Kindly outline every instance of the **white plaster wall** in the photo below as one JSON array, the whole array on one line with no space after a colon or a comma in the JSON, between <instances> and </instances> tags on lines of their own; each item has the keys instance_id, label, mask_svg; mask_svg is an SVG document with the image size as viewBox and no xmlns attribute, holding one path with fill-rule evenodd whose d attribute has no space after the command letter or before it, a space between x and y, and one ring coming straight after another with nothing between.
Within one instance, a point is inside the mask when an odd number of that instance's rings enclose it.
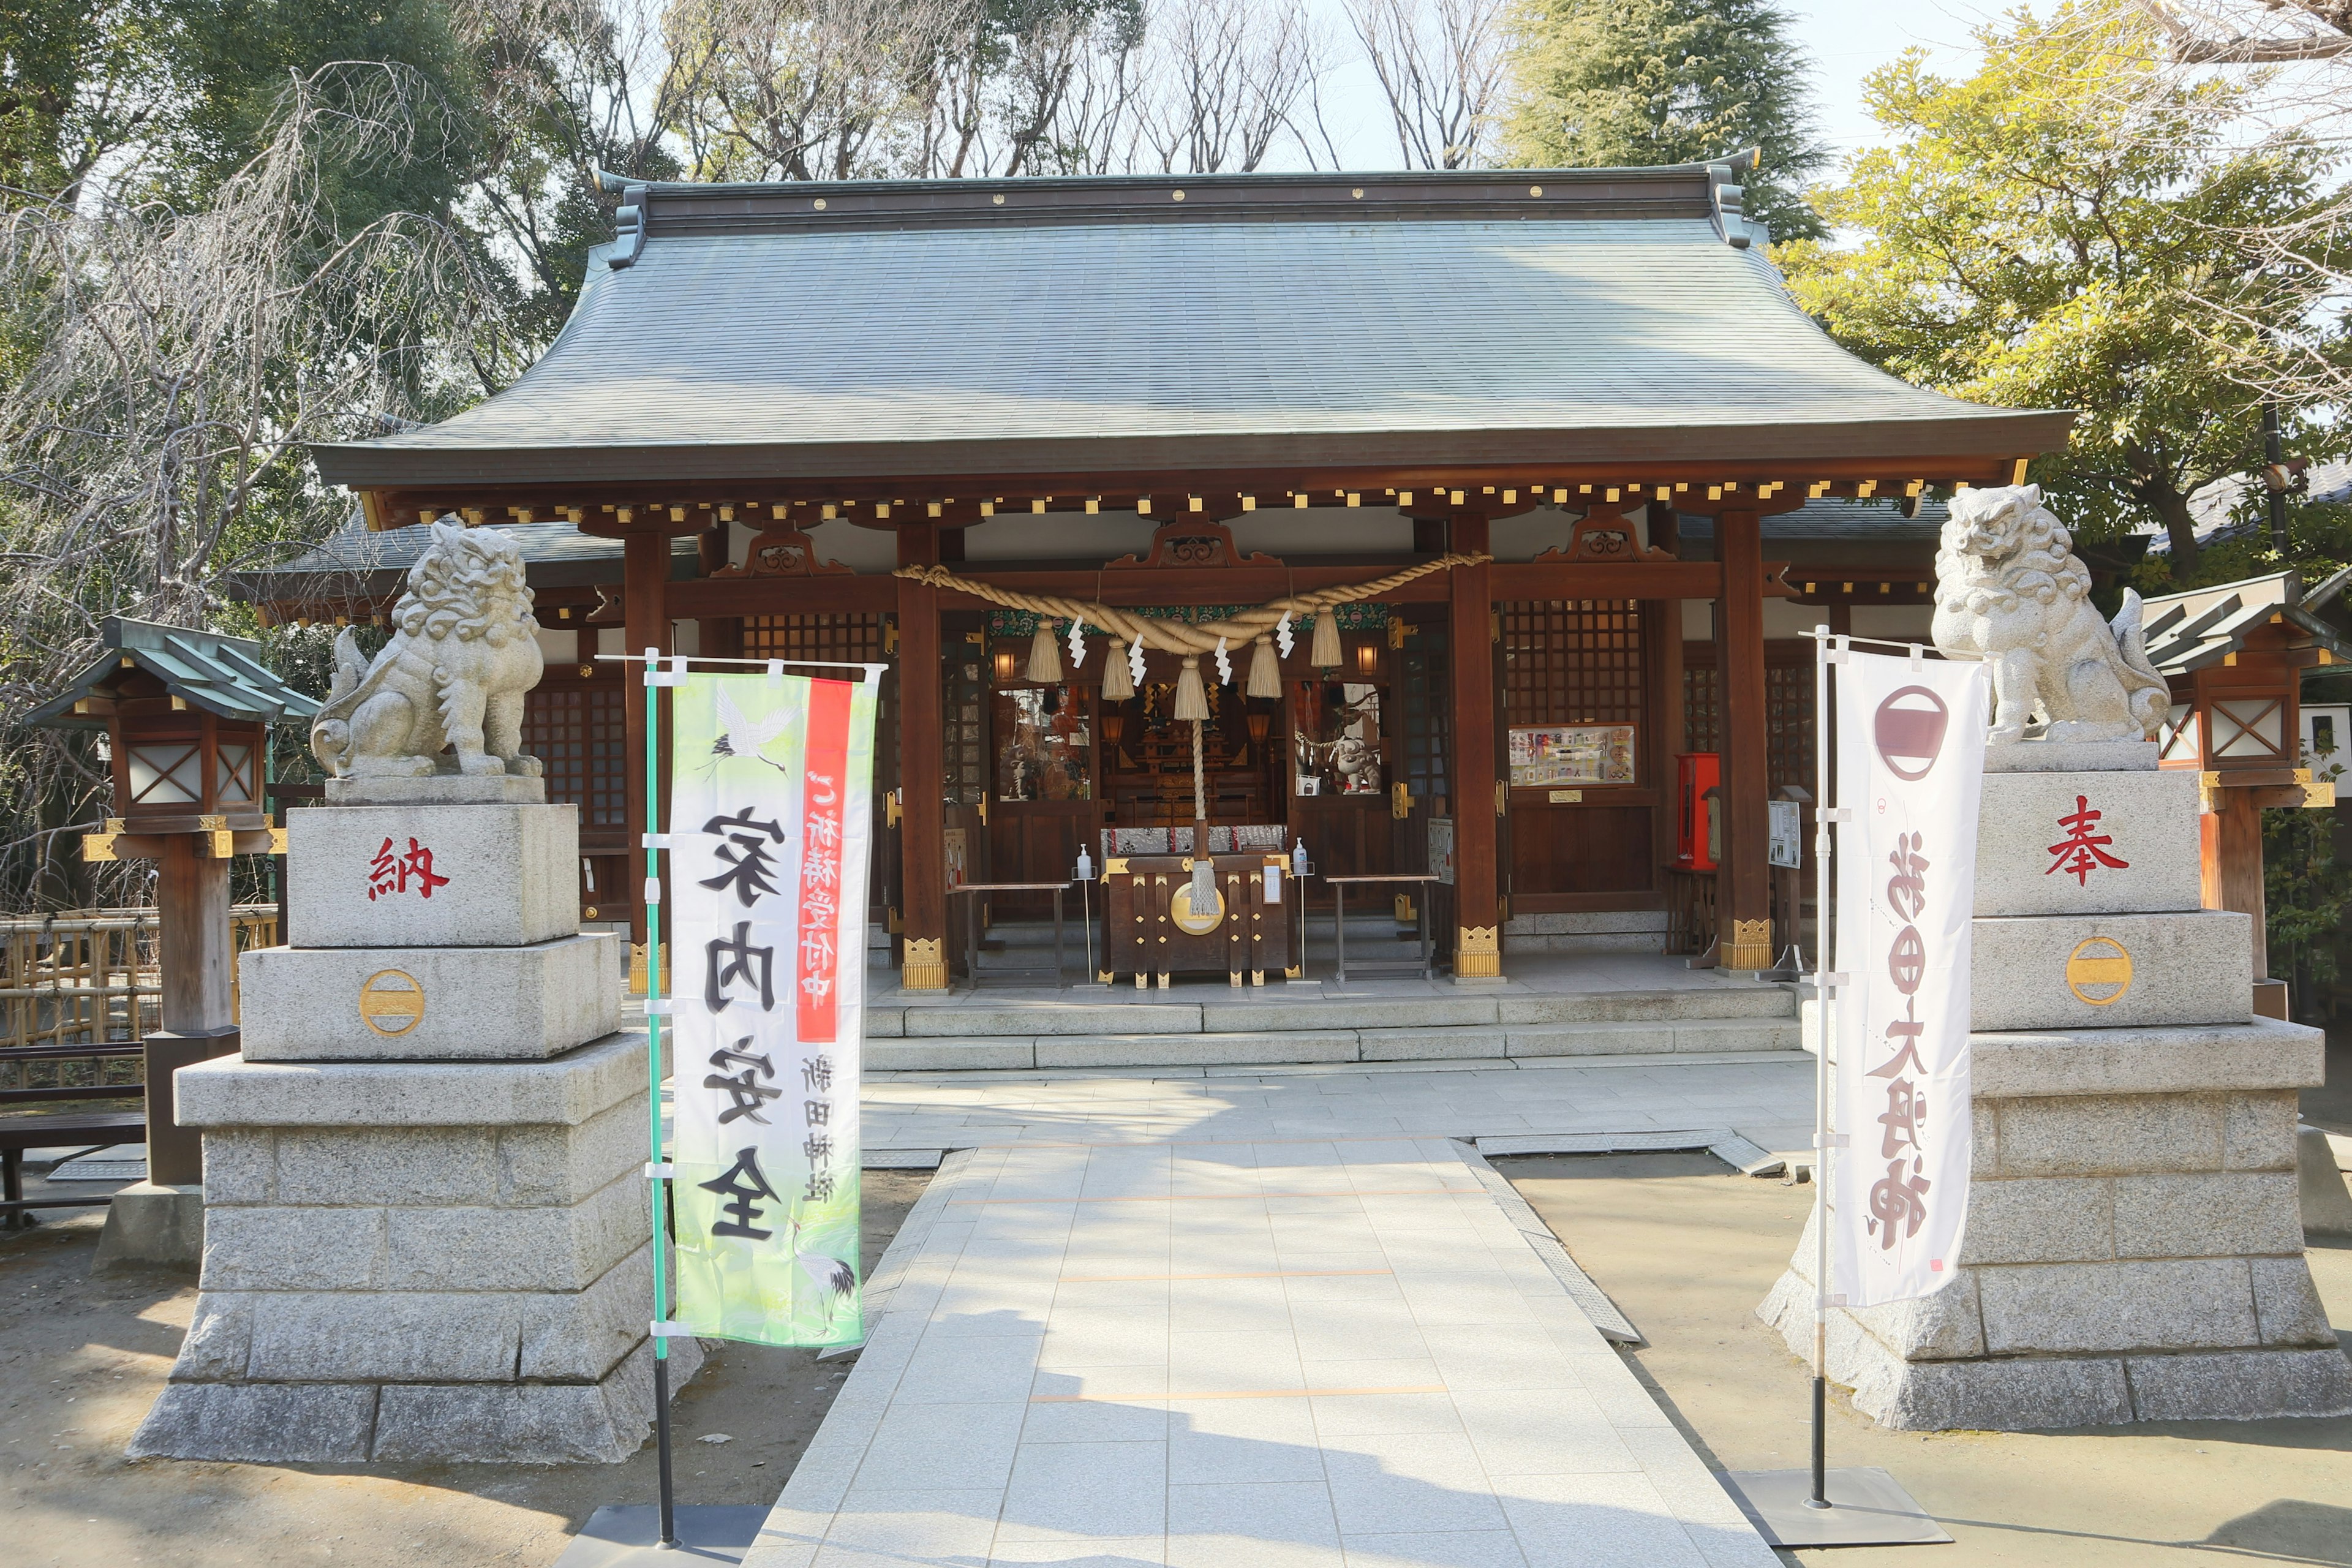
<instances>
[{"instance_id":1,"label":"white plaster wall","mask_svg":"<svg viewBox=\"0 0 2352 1568\"><path fill-rule=\"evenodd\" d=\"M579 632L570 628L556 629L542 626L535 633L544 663L551 666L578 662Z\"/></svg>"},{"instance_id":2,"label":"white plaster wall","mask_svg":"<svg viewBox=\"0 0 2352 1568\"><path fill-rule=\"evenodd\" d=\"M1852 630L1853 636L1928 642L1934 609L1930 605L1878 605L1856 604L1852 612Z\"/></svg>"},{"instance_id":3,"label":"white plaster wall","mask_svg":"<svg viewBox=\"0 0 2352 1568\"><path fill-rule=\"evenodd\" d=\"M1066 512L1031 513L1000 513L964 529L964 559L972 562L1016 562L1024 560L1118 559L1127 554L1147 554L1156 519L1139 517L1132 512L1107 512L1092 515Z\"/></svg>"},{"instance_id":4,"label":"white plaster wall","mask_svg":"<svg viewBox=\"0 0 2352 1568\"><path fill-rule=\"evenodd\" d=\"M1764 636L1769 640L1806 636L1816 625L1826 624L1828 617L1825 607L1799 605L1785 599L1767 599L1763 605ZM1684 637L1686 641L1707 642L1716 640L1712 600L1693 599L1682 601Z\"/></svg>"},{"instance_id":5,"label":"white plaster wall","mask_svg":"<svg viewBox=\"0 0 2352 1568\"><path fill-rule=\"evenodd\" d=\"M1283 558L1373 552L1409 552L1412 547L1412 522L1392 506L1302 510L1262 503L1260 509L1228 521L1241 552L1263 552Z\"/></svg>"}]
</instances>

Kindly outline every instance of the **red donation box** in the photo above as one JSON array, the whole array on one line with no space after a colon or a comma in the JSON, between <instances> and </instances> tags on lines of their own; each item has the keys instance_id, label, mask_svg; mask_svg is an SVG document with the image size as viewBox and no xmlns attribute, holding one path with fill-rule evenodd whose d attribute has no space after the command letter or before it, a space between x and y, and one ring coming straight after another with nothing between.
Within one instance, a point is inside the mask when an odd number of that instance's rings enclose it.
<instances>
[{"instance_id":1,"label":"red donation box","mask_svg":"<svg viewBox=\"0 0 2352 1568\"><path fill-rule=\"evenodd\" d=\"M1721 851L1721 816L1720 758L1717 752L1677 754L1676 814L1677 841L1675 865L1682 869L1713 870L1717 868Z\"/></svg>"}]
</instances>

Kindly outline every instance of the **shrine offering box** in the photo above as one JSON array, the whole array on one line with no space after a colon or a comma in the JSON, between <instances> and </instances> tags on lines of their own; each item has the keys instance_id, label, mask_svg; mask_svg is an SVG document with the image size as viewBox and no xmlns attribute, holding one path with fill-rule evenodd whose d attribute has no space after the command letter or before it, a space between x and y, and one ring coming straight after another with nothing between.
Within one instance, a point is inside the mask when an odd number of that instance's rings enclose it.
<instances>
[{"instance_id":1,"label":"shrine offering box","mask_svg":"<svg viewBox=\"0 0 2352 1568\"><path fill-rule=\"evenodd\" d=\"M1714 870L1718 867L1721 845L1720 758L1716 752L1677 754L1675 867L1692 870Z\"/></svg>"},{"instance_id":2,"label":"shrine offering box","mask_svg":"<svg viewBox=\"0 0 2352 1568\"><path fill-rule=\"evenodd\" d=\"M1102 963L1106 976L1134 975L1139 986L1150 976L1164 986L1175 972L1223 973L1232 984L1263 984L1267 972L1288 974L1296 968L1297 889L1281 826L1211 828L1213 905L1196 909L1190 829L1114 829L1104 833Z\"/></svg>"}]
</instances>

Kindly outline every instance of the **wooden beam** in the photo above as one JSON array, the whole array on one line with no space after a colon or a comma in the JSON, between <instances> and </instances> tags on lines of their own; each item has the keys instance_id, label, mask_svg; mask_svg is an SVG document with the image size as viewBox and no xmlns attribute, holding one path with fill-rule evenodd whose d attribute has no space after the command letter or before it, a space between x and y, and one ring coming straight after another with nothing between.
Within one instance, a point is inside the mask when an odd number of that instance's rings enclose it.
<instances>
[{"instance_id":1,"label":"wooden beam","mask_svg":"<svg viewBox=\"0 0 2352 1568\"><path fill-rule=\"evenodd\" d=\"M705 525L694 510L722 505L891 504L887 526L977 521L982 499L1006 498L998 511L1028 510L1032 498L1051 497L1050 510L1083 512L1090 497L1106 511L1130 511L1139 494L1151 496L1155 521L1183 515L1187 497L1253 498L1259 510L1288 506L1292 492L1306 491L1316 507L1341 505L1351 491L1368 505L1391 505L1386 491L1412 491L1416 513L1425 513L1433 492L1464 491L1465 503L1499 506L1503 490L1517 489L1524 506L1538 492L1567 491L1566 506L1576 507L1584 485L1643 490L1645 500L1664 483L1677 510L1704 513L1721 504L1781 510L1803 504L1810 488L1825 480L1843 492L1871 480L1875 495L1902 496L1916 485L2004 485L2011 482L2015 456L1894 455L1855 458L1788 457L1765 459L1702 460L1663 452L1598 462L1300 467L942 473L914 476L845 475L819 479L503 483L367 488L371 526L394 527L467 508L500 519L520 507L550 520L579 508L583 531L604 532L625 527L603 508L632 507L635 524L692 533ZM952 497L957 512L932 520L922 503ZM686 520L672 524L666 512L673 504L689 509ZM1759 499L1757 489L1774 484L1775 494ZM851 521L875 527L869 514Z\"/></svg>"},{"instance_id":2,"label":"wooden beam","mask_svg":"<svg viewBox=\"0 0 2352 1568\"><path fill-rule=\"evenodd\" d=\"M1014 591L1088 598L1116 605L1263 604L1282 595L1371 581L1394 572L1400 563L1394 560L1360 564L1286 568L1210 568L1105 574L1091 570L1038 570L984 564L961 566L960 574ZM678 618L803 612L887 612L899 605L898 579L861 574L820 577L754 576L681 581L667 585L667 603ZM1710 598L1720 593L1721 567L1712 561L1647 563L1496 563L1487 569L1495 595L1502 599L1624 597L1649 599ZM1442 577L1430 575L1382 596L1387 603L1448 603L1452 593ZM939 596L943 608L982 608L984 601L951 594Z\"/></svg>"},{"instance_id":3,"label":"wooden beam","mask_svg":"<svg viewBox=\"0 0 2352 1568\"><path fill-rule=\"evenodd\" d=\"M1769 780L1763 615L1764 572L1759 516L1753 511L1727 510L1718 516L1717 546L1725 576L1716 615L1724 802L1724 861L1719 874L1718 961L1722 967L1738 971L1769 968L1777 954L1771 923L1767 856Z\"/></svg>"}]
</instances>

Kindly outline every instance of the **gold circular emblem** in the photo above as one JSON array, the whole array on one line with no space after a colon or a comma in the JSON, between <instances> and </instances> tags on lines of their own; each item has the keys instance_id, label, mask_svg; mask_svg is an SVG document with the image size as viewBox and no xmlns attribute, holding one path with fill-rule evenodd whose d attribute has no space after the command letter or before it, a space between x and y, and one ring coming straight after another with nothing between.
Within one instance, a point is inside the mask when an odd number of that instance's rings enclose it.
<instances>
[{"instance_id":1,"label":"gold circular emblem","mask_svg":"<svg viewBox=\"0 0 2352 1568\"><path fill-rule=\"evenodd\" d=\"M1188 878L1177 887L1171 900L1171 918L1186 934L1202 935L1215 930L1224 917L1225 906L1221 893L1213 886L1211 889L1213 903L1210 909L1196 913L1192 905L1192 886Z\"/></svg>"},{"instance_id":2,"label":"gold circular emblem","mask_svg":"<svg viewBox=\"0 0 2352 1568\"><path fill-rule=\"evenodd\" d=\"M2077 943L2067 960L2065 974L2068 987L2076 999L2093 1006L2111 1005L2127 992L2133 977L2133 962L2122 943L2105 936L2094 936Z\"/></svg>"},{"instance_id":3,"label":"gold circular emblem","mask_svg":"<svg viewBox=\"0 0 2352 1568\"><path fill-rule=\"evenodd\" d=\"M394 1037L408 1033L421 1021L426 1006L424 988L412 975L398 970L384 970L370 975L360 989L359 1008L363 1022L373 1033Z\"/></svg>"}]
</instances>

